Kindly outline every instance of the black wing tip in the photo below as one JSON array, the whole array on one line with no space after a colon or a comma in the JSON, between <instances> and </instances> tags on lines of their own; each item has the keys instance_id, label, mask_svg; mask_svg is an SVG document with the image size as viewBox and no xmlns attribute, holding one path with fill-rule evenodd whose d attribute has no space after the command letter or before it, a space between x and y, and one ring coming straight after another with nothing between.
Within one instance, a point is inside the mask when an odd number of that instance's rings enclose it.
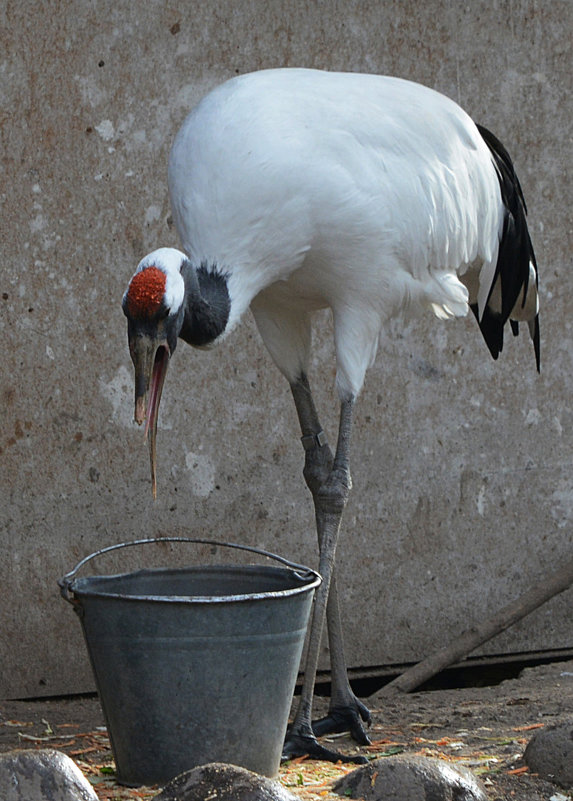
<instances>
[{"instance_id":1,"label":"black wing tip","mask_svg":"<svg viewBox=\"0 0 573 801\"><path fill-rule=\"evenodd\" d=\"M472 304L470 307L478 323L484 339L490 353L494 360L497 360L499 355L503 349L503 330L504 326L501 317L493 313L486 307L480 319L477 304Z\"/></svg>"},{"instance_id":2,"label":"black wing tip","mask_svg":"<svg viewBox=\"0 0 573 801\"><path fill-rule=\"evenodd\" d=\"M537 372L540 373L540 336L539 315L536 315L535 319L533 323L533 328L532 337L536 361Z\"/></svg>"},{"instance_id":3,"label":"black wing tip","mask_svg":"<svg viewBox=\"0 0 573 801\"><path fill-rule=\"evenodd\" d=\"M477 304L472 304L470 307L478 323L484 339L490 353L493 359L497 360L500 354L503 350L503 344L504 324L501 316L493 313L486 307L480 320ZM540 373L540 337L539 314L535 318L529 325L531 338L533 343L537 373ZM510 320L511 329L515 337L519 332L519 322Z\"/></svg>"},{"instance_id":4,"label":"black wing tip","mask_svg":"<svg viewBox=\"0 0 573 801\"><path fill-rule=\"evenodd\" d=\"M509 319L512 332L516 337L519 330L518 322L510 319L510 314L522 292L524 304L527 291L530 272L530 263L534 266L536 285L538 279L537 264L526 220L527 209L523 193L510 156L505 147L493 133L483 126L477 125L478 130L490 151L500 185L501 197L505 210L505 216L494 279L491 286L490 293L498 282L501 290L501 314L491 311L487 305L480 320L477 308L472 308L491 354L495 360L503 348L503 331L505 324ZM537 371L540 372L540 343L538 314L535 318L529 321L529 328L534 348Z\"/></svg>"},{"instance_id":5,"label":"black wing tip","mask_svg":"<svg viewBox=\"0 0 573 801\"><path fill-rule=\"evenodd\" d=\"M503 182L506 182L505 187L510 186L516 191L526 216L527 214L527 207L521 186L518 178L510 155L503 143L488 129L482 125L476 123L477 128L492 154L499 173L500 184L502 184L502 192L504 188Z\"/></svg>"}]
</instances>

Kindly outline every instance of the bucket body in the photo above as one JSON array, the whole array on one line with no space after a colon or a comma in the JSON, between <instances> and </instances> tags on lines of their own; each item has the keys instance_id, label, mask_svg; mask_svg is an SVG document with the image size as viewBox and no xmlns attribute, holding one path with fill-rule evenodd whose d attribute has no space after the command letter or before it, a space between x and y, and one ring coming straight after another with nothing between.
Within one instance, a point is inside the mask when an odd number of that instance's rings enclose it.
<instances>
[{"instance_id":1,"label":"bucket body","mask_svg":"<svg viewBox=\"0 0 573 801\"><path fill-rule=\"evenodd\" d=\"M315 572L265 565L225 565L148 569L125 574L76 578L66 588L79 615L115 757L118 781L127 785L162 784L190 768L211 762L228 762L271 777L277 774L315 587L321 581Z\"/></svg>"}]
</instances>

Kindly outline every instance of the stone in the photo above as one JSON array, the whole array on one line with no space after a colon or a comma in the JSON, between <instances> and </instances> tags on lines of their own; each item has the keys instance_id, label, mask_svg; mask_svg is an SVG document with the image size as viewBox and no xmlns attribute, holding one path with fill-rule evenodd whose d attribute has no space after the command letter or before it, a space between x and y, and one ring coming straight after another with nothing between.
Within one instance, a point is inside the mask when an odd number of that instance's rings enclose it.
<instances>
[{"instance_id":1,"label":"stone","mask_svg":"<svg viewBox=\"0 0 573 801\"><path fill-rule=\"evenodd\" d=\"M467 769L460 766L455 767L442 760L415 756L402 755L377 759L345 776L334 785L334 792L348 798L364 799L364 801L431 801L487 801L487 795L481 782Z\"/></svg>"},{"instance_id":2,"label":"stone","mask_svg":"<svg viewBox=\"0 0 573 801\"><path fill-rule=\"evenodd\" d=\"M153 801L204 801L209 798L219 801L299 801L279 783L237 766L223 763L210 763L185 772L176 777L167 784L159 794L154 797Z\"/></svg>"},{"instance_id":3,"label":"stone","mask_svg":"<svg viewBox=\"0 0 573 801\"><path fill-rule=\"evenodd\" d=\"M41 750L19 750L0 755L0 798L4 801L98 801L97 796L89 783L75 763L64 753L51 749Z\"/></svg>"},{"instance_id":4,"label":"stone","mask_svg":"<svg viewBox=\"0 0 573 801\"><path fill-rule=\"evenodd\" d=\"M524 760L532 772L564 788L573 788L573 722L555 725L537 732L530 741L524 753Z\"/></svg>"}]
</instances>

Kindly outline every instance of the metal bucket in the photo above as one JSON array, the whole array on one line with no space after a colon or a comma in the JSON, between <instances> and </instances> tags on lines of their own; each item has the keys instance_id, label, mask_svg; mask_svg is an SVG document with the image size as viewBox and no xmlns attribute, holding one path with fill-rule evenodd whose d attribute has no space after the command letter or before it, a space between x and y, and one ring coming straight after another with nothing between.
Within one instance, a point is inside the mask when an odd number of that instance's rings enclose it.
<instances>
[{"instance_id":1,"label":"metal bucket","mask_svg":"<svg viewBox=\"0 0 573 801\"><path fill-rule=\"evenodd\" d=\"M321 581L317 572L256 548L206 540L169 537L121 543L90 554L59 581L63 597L73 605L80 618L114 754L118 781L126 785L162 784L190 768L211 762L228 762L271 777L277 774L314 591ZM130 573L77 578L76 573L92 558L123 547L164 542L186 542L236 548L278 561L281 565L227 565L145 569Z\"/></svg>"}]
</instances>

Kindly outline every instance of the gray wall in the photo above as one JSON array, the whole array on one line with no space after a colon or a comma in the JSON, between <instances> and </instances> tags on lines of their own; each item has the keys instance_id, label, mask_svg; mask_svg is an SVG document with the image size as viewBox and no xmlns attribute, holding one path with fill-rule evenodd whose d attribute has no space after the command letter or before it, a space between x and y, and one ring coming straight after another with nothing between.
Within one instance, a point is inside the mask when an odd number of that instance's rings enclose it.
<instances>
[{"instance_id":1,"label":"gray wall","mask_svg":"<svg viewBox=\"0 0 573 801\"><path fill-rule=\"evenodd\" d=\"M451 96L503 140L514 158L529 206L531 230L542 274L542 375L536 376L529 338L510 339L498 363L491 361L473 319L444 323L431 319L391 326L357 408L353 491L339 553L349 658L354 667L414 661L497 609L570 556L573 491L571 456L572 324L567 311L571 294L571 52L573 18L571 0L324 2L193 2L82 0L9 2L1 4L0 143L2 252L0 297L1 325L0 696L60 694L91 689L92 683L77 620L57 593L56 580L81 557L105 545L138 536L191 535L250 542L316 564L311 505L301 475L303 453L288 387L271 363L249 316L221 349L205 354L180 346L170 369L160 417L159 498L152 503L143 433L132 424L132 377L120 300L135 265L148 249L177 242L169 223L165 164L171 140L189 108L211 87L232 75L271 66L302 66L396 74L426 83ZM571 594L567 592L482 650L493 653L572 647ZM327 315L320 318L312 377L331 440L335 433L334 371ZM114 566L127 569L138 560L132 555L117 559ZM148 551L139 561L155 562Z\"/></svg>"}]
</instances>

